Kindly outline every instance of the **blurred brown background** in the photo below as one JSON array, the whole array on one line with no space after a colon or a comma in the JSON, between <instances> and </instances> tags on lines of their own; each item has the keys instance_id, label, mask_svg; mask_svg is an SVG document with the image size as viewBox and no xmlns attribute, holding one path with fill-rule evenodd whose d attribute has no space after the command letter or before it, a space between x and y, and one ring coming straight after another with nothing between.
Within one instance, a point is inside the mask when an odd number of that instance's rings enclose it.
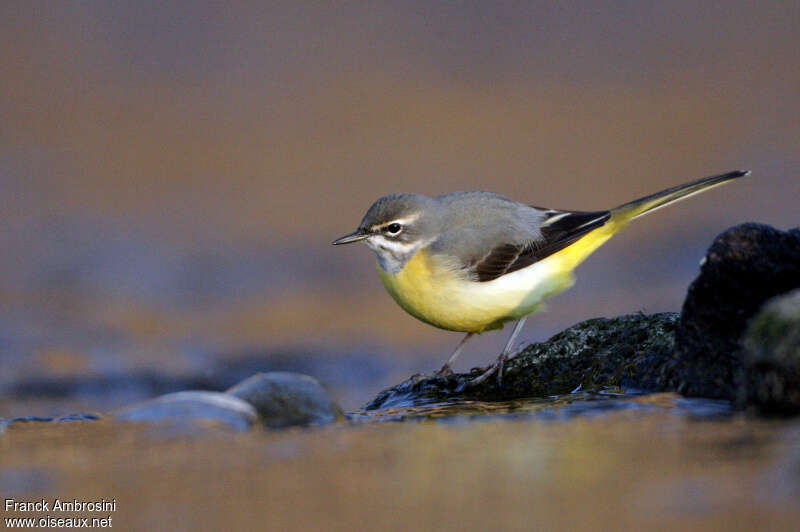
<instances>
[{"instance_id":1,"label":"blurred brown background","mask_svg":"<svg viewBox=\"0 0 800 532\"><path fill-rule=\"evenodd\" d=\"M0 8L0 213L0 354L7 369L2 382L37 374L78 375L149 368L166 372L196 371L227 353L250 349L312 350L332 365L356 351L386 358L398 374L374 373L339 385L366 390L344 401L351 408L379 387L408 372L432 370L443 361L460 336L423 325L401 311L382 290L367 248L331 248L329 241L353 229L373 199L392 191L431 193L486 188L537 205L577 209L605 208L686 180L740 168L753 169L752 177L643 218L581 266L577 286L550 303L550 311L530 321L522 338L535 341L585 318L639 311L677 310L711 238L730 225L753 220L784 228L799 225L800 173L800 4L796 2L589 2L574 4L512 2L220 3L93 2L4 2ZM503 332L476 341L460 367L487 361L506 338Z\"/></svg>"}]
</instances>

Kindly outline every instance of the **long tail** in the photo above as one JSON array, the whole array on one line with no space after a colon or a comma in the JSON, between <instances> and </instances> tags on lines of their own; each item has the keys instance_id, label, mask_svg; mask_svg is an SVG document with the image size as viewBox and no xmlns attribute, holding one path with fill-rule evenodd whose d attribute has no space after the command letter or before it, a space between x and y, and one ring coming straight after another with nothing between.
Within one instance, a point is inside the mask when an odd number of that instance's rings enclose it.
<instances>
[{"instance_id":1,"label":"long tail","mask_svg":"<svg viewBox=\"0 0 800 532\"><path fill-rule=\"evenodd\" d=\"M751 171L733 171L728 173L707 177L666 189L639 199L623 204L611 210L611 223L624 224L638 217L711 188L721 185L729 181L748 175Z\"/></svg>"},{"instance_id":2,"label":"long tail","mask_svg":"<svg viewBox=\"0 0 800 532\"><path fill-rule=\"evenodd\" d=\"M611 217L605 224L591 231L574 243L555 255L561 262L561 268L565 271L570 271L583 261L595 250L617 232L627 225L631 220L677 201L740 177L748 175L750 171L734 171L723 174L704 178L681 185L676 186L618 206L610 211Z\"/></svg>"}]
</instances>

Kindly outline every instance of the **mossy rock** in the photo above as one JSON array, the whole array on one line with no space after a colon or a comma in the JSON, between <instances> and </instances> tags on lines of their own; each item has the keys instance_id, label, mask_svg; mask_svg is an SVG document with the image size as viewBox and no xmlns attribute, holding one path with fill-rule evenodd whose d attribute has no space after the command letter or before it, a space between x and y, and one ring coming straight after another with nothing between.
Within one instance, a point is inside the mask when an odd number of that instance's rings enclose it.
<instances>
[{"instance_id":1,"label":"mossy rock","mask_svg":"<svg viewBox=\"0 0 800 532\"><path fill-rule=\"evenodd\" d=\"M745 376L743 389L739 399L741 406L754 406L762 415L800 415L800 290L795 290L789 294L770 300L751 322L743 342L743 361Z\"/></svg>"},{"instance_id":2,"label":"mossy rock","mask_svg":"<svg viewBox=\"0 0 800 532\"><path fill-rule=\"evenodd\" d=\"M485 368L475 368L469 373L444 376L415 376L400 384L382 392L366 406L367 410L416 405L454 400L503 400L564 394L580 386L583 390L622 387L652 390L666 390L670 379L666 363L671 359L674 343L674 333L678 318L677 313L662 313L651 315L638 314L609 318L598 318L582 322L557 334L545 342L530 344L506 365L501 386L494 377L474 386L469 382L482 373Z\"/></svg>"}]
</instances>

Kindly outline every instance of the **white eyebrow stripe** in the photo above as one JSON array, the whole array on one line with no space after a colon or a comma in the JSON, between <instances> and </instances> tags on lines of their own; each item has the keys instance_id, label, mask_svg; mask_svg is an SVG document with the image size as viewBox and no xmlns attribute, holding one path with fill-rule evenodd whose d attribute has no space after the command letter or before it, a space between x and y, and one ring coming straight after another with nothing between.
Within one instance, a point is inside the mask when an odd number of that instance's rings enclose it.
<instances>
[{"instance_id":1,"label":"white eyebrow stripe","mask_svg":"<svg viewBox=\"0 0 800 532\"><path fill-rule=\"evenodd\" d=\"M370 229L376 230L381 228L386 227L394 223L398 223L402 225L407 225L414 222L420 217L419 213L403 218L398 218L379 225L373 225Z\"/></svg>"}]
</instances>

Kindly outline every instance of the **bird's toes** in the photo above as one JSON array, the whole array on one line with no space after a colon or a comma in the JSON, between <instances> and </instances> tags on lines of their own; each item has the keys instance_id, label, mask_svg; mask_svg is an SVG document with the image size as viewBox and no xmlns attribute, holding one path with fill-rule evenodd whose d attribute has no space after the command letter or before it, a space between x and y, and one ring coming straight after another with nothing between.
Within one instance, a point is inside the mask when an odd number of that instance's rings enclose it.
<instances>
[{"instance_id":1,"label":"bird's toes","mask_svg":"<svg viewBox=\"0 0 800 532\"><path fill-rule=\"evenodd\" d=\"M483 373L477 377L469 381L469 386L471 387L479 385L486 381L489 378L498 371L499 367L498 363L494 363Z\"/></svg>"},{"instance_id":2,"label":"bird's toes","mask_svg":"<svg viewBox=\"0 0 800 532\"><path fill-rule=\"evenodd\" d=\"M433 374L434 377L443 377L453 375L453 372L451 368L448 364L445 364L444 366Z\"/></svg>"}]
</instances>

